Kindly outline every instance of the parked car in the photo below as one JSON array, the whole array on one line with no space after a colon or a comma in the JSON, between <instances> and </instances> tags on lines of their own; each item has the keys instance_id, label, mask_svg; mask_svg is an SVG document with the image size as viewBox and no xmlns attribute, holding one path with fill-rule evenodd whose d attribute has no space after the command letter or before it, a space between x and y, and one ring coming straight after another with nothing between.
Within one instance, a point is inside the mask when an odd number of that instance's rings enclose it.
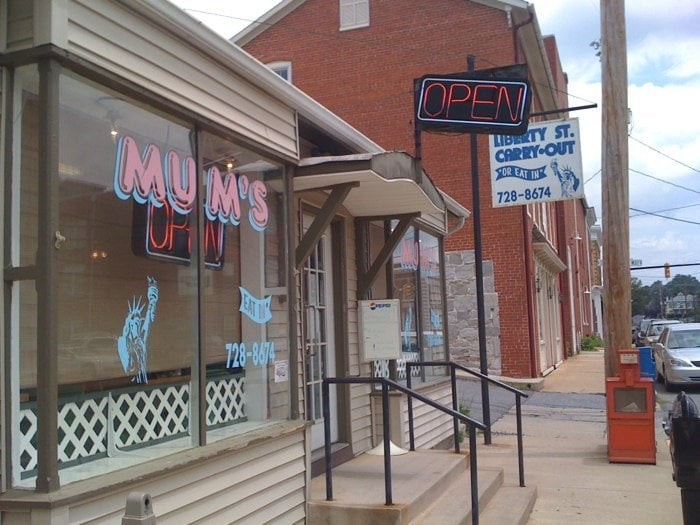
<instances>
[{"instance_id":1,"label":"parked car","mask_svg":"<svg viewBox=\"0 0 700 525\"><path fill-rule=\"evenodd\" d=\"M641 344L637 346L651 346L658 341L660 335L664 328L667 326L675 324L680 324L680 320L664 319L653 319L648 325L647 330L641 333Z\"/></svg>"},{"instance_id":2,"label":"parked car","mask_svg":"<svg viewBox=\"0 0 700 525\"><path fill-rule=\"evenodd\" d=\"M665 326L653 348L657 376L660 380L664 380L669 389L680 384L696 383L700 384L700 323L678 323Z\"/></svg>"},{"instance_id":3,"label":"parked car","mask_svg":"<svg viewBox=\"0 0 700 525\"><path fill-rule=\"evenodd\" d=\"M644 338L648 329L649 325L652 321L658 321L662 319L645 318L640 321L640 325L635 334L635 340L634 342L637 347L645 346Z\"/></svg>"}]
</instances>

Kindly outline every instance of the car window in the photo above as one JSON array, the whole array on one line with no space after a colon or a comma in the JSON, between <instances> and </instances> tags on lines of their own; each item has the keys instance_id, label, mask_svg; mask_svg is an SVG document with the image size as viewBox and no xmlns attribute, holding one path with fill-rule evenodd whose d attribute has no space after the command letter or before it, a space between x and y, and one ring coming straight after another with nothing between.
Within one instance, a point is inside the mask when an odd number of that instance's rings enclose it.
<instances>
[{"instance_id":1,"label":"car window","mask_svg":"<svg viewBox=\"0 0 700 525\"><path fill-rule=\"evenodd\" d=\"M693 331L688 333L689 337L687 343L687 347L690 348L696 348L700 347L700 331Z\"/></svg>"},{"instance_id":2,"label":"car window","mask_svg":"<svg viewBox=\"0 0 700 525\"><path fill-rule=\"evenodd\" d=\"M681 334L674 332L668 333L666 346L670 349L674 349L681 348L682 346L681 338ZM664 344L660 337L659 343Z\"/></svg>"},{"instance_id":3,"label":"car window","mask_svg":"<svg viewBox=\"0 0 700 525\"><path fill-rule=\"evenodd\" d=\"M665 326L657 324L658 325L652 325L651 328L650 333L653 335L658 335L661 333Z\"/></svg>"},{"instance_id":4,"label":"car window","mask_svg":"<svg viewBox=\"0 0 700 525\"><path fill-rule=\"evenodd\" d=\"M640 331L645 332L646 332L651 322L651 320L642 320L640 324Z\"/></svg>"},{"instance_id":5,"label":"car window","mask_svg":"<svg viewBox=\"0 0 700 525\"><path fill-rule=\"evenodd\" d=\"M672 333L674 337L672 346L669 338L669 348L695 348L700 347L700 330L685 330Z\"/></svg>"},{"instance_id":6,"label":"car window","mask_svg":"<svg viewBox=\"0 0 700 525\"><path fill-rule=\"evenodd\" d=\"M652 323L649 328L649 335L659 335L667 326L677 324L681 324L677 321L665 321L667 322Z\"/></svg>"}]
</instances>

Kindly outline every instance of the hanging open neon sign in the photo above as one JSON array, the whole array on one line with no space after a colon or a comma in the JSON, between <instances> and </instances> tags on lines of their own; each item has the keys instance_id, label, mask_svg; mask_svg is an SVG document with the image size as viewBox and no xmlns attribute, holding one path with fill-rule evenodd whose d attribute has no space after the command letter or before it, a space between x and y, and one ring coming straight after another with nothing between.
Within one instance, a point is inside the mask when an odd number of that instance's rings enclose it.
<instances>
[{"instance_id":1,"label":"hanging open neon sign","mask_svg":"<svg viewBox=\"0 0 700 525\"><path fill-rule=\"evenodd\" d=\"M134 211L134 225L136 233L133 245L135 253L189 262L191 253L190 224L189 216L196 203L196 163L190 155L182 159L176 151L170 150L163 155L157 145L149 144L141 153L135 140L129 136L123 136L118 142L114 181L114 191L119 198L125 200L132 198L139 204ZM243 217L243 203L248 205L247 221L256 231L264 231L270 218L266 200L267 188L262 181L250 179L245 175L230 171L223 173L215 165L206 170L207 192L205 204L205 264L219 268L223 263L224 230L225 224L239 225Z\"/></svg>"},{"instance_id":2,"label":"hanging open neon sign","mask_svg":"<svg viewBox=\"0 0 700 525\"><path fill-rule=\"evenodd\" d=\"M499 68L445 75L428 75L416 80L415 102L416 124L428 130L433 129L453 131L509 135L520 135L527 131L531 94L525 65L516 65Z\"/></svg>"}]
</instances>

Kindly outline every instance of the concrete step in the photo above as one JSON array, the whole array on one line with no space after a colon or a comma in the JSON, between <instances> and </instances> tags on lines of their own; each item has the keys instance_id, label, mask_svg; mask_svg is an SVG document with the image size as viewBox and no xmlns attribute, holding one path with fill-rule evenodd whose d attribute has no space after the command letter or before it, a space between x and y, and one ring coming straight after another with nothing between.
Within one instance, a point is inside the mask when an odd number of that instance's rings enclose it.
<instances>
[{"instance_id":1,"label":"concrete step","mask_svg":"<svg viewBox=\"0 0 700 525\"><path fill-rule=\"evenodd\" d=\"M471 475L469 469L456 475L449 486L433 503L428 509L411 522L411 525L470 525L472 521L471 488ZM503 482L503 470L496 468L479 468L477 478L479 497L480 519L487 505L498 492Z\"/></svg>"},{"instance_id":2,"label":"concrete step","mask_svg":"<svg viewBox=\"0 0 700 525\"><path fill-rule=\"evenodd\" d=\"M494 496L485 508L480 508L479 525L526 525L529 520L531 512L535 504L537 497L537 491L536 487L505 486L500 487Z\"/></svg>"},{"instance_id":3,"label":"concrete step","mask_svg":"<svg viewBox=\"0 0 700 525\"><path fill-rule=\"evenodd\" d=\"M385 505L384 457L364 454L332 469L333 501L326 501L325 474L311 479L311 496L307 518L309 525L468 525L472 524L470 477L468 455L436 450L423 450L391 457L392 477L392 505ZM504 485L504 471L499 465L479 467L478 480L480 523L488 525L526 524L536 498L536 489Z\"/></svg>"},{"instance_id":4,"label":"concrete step","mask_svg":"<svg viewBox=\"0 0 700 525\"><path fill-rule=\"evenodd\" d=\"M332 475L333 501L325 501L325 475L311 479L311 499L308 509L308 524L313 525L382 525L386 524L397 525L410 523L437 499L447 492L454 479L468 471L468 455L446 451L432 450L422 450L391 457L392 475L392 505L385 505L384 457L364 454L333 469ZM465 495L468 501L470 492L467 483Z\"/></svg>"}]
</instances>

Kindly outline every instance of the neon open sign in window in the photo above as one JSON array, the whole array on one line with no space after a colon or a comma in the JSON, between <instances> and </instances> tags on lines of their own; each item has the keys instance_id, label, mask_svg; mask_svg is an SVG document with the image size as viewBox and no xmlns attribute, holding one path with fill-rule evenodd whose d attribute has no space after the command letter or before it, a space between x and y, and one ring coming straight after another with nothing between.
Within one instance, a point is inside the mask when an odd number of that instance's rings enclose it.
<instances>
[{"instance_id":1,"label":"neon open sign in window","mask_svg":"<svg viewBox=\"0 0 700 525\"><path fill-rule=\"evenodd\" d=\"M133 223L132 249L135 254L170 260L174 262L189 263L191 259L192 245L190 214L182 214L177 212L166 202L160 208L148 203L134 206ZM224 261L224 224L217 220L212 221L205 216L204 239L204 260L207 267L217 269L222 268Z\"/></svg>"},{"instance_id":2,"label":"neon open sign in window","mask_svg":"<svg viewBox=\"0 0 700 525\"><path fill-rule=\"evenodd\" d=\"M426 76L419 80L416 95L416 120L424 128L436 128L448 130L483 133L519 135L527 131L530 97L529 83L525 80L494 78L478 78L492 76L481 72L471 72L460 75L439 76L435 75Z\"/></svg>"}]
</instances>

